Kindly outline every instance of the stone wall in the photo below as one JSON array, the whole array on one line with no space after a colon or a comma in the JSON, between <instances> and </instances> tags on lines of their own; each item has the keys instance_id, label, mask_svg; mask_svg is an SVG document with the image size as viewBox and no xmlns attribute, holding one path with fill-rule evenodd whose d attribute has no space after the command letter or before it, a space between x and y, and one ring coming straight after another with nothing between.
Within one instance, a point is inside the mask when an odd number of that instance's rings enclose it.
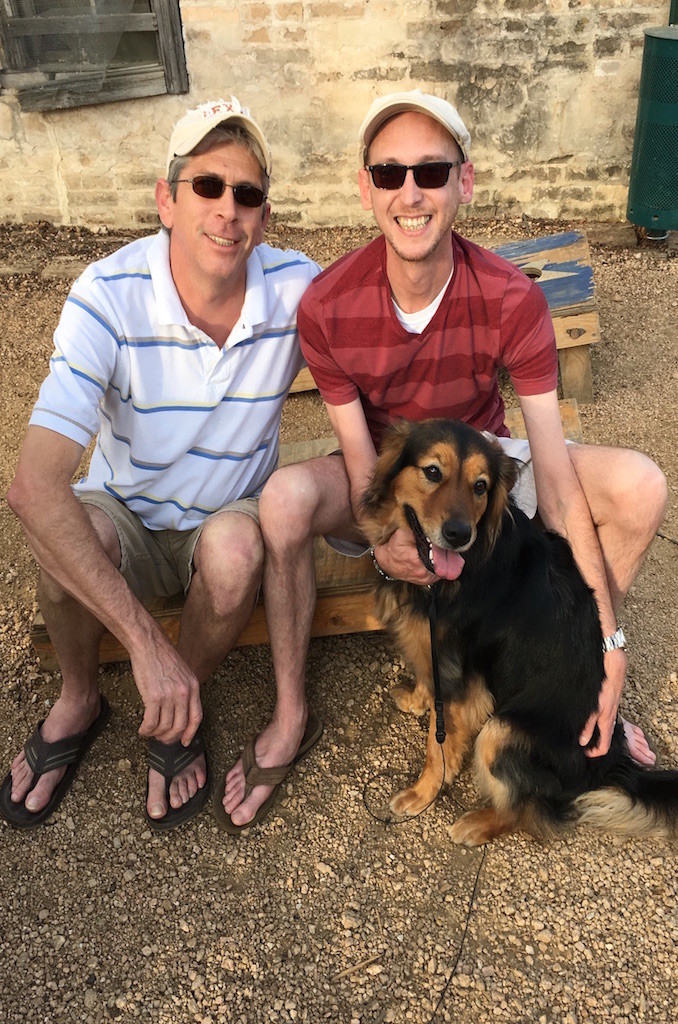
<instances>
[{"instance_id":1,"label":"stone wall","mask_svg":"<svg viewBox=\"0 0 678 1024\"><path fill-rule=\"evenodd\" d=\"M184 0L180 2L191 93L43 113L22 112L11 92L0 94L0 189L4 198L0 220L129 227L157 224L153 199L154 179L162 172L171 125L190 105L233 93L248 104L268 135L274 153L273 209L281 221L306 226L360 223L364 218L356 196L357 128L373 97L395 89L420 87L455 101L471 132L477 177L474 214L524 213L531 217L624 220L645 28L668 22L669 3L636 0L369 0Z\"/></svg>"}]
</instances>

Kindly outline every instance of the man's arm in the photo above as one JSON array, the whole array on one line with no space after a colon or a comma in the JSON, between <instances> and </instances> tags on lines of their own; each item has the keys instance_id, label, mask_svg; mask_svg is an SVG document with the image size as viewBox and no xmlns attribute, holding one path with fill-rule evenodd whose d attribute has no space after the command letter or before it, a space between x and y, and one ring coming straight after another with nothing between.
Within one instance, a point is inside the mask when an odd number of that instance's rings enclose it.
<instances>
[{"instance_id":1,"label":"man's arm","mask_svg":"<svg viewBox=\"0 0 678 1024\"><path fill-rule=\"evenodd\" d=\"M16 474L7 496L10 506L20 520L39 566L83 605L118 638L130 654L133 674L145 707L140 733L167 742L180 740L188 745L201 720L202 714L197 680L152 617L138 600L107 556L84 509L72 492L70 482L79 463L83 448L78 443L48 429L30 425L20 453Z\"/></svg>"},{"instance_id":2,"label":"man's arm","mask_svg":"<svg viewBox=\"0 0 678 1024\"><path fill-rule=\"evenodd\" d=\"M585 579L594 592L604 637L612 635L618 628L609 590L603 557L587 501L570 460L564 441L556 391L544 394L519 398L530 443L540 515L546 527L564 536L570 543L577 564ZM587 752L591 757L605 754L609 748L625 677L627 662L625 650L617 650L605 654L605 675L597 712L591 715L579 739L583 746L589 741L597 724L600 731L599 743Z\"/></svg>"},{"instance_id":3,"label":"man's arm","mask_svg":"<svg viewBox=\"0 0 678 1024\"><path fill-rule=\"evenodd\" d=\"M370 481L377 458L360 399L356 399L348 404L337 406L326 405L329 417L343 453L350 484L351 504L355 520L359 520L362 496ZM375 548L375 559L387 575L417 584L428 585L437 579L423 565L419 557L413 535L410 530L398 529L387 542Z\"/></svg>"}]
</instances>

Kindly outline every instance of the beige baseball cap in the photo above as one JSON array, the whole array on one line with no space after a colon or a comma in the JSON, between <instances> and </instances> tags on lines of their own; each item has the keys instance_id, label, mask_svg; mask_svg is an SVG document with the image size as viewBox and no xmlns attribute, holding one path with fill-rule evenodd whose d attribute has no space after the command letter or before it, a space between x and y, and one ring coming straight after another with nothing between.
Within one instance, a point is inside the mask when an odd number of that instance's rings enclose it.
<instances>
[{"instance_id":1,"label":"beige baseball cap","mask_svg":"<svg viewBox=\"0 0 678 1024\"><path fill-rule=\"evenodd\" d=\"M211 130L221 124L228 122L241 125L247 129L260 145L265 159L265 171L270 177L272 166L271 152L263 132L251 116L248 108L242 105L234 95L228 100L221 99L204 103L186 113L175 125L170 140L166 168L167 174L173 158L190 154L193 150Z\"/></svg>"},{"instance_id":2,"label":"beige baseball cap","mask_svg":"<svg viewBox=\"0 0 678 1024\"><path fill-rule=\"evenodd\" d=\"M424 93L418 89L397 92L375 99L372 104L360 128L359 137L361 147L363 151L369 146L378 130L389 118L406 111L416 111L426 114L441 124L453 137L459 145L465 161L470 159L471 137L456 108L447 101L436 96Z\"/></svg>"}]
</instances>

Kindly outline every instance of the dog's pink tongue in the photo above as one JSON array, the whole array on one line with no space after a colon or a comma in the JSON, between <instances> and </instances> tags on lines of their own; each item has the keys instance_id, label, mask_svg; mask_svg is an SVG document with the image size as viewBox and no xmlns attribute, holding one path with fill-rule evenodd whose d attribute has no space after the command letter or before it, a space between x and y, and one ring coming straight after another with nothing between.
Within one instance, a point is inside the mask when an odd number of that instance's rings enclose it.
<instances>
[{"instance_id":1,"label":"dog's pink tongue","mask_svg":"<svg viewBox=\"0 0 678 1024\"><path fill-rule=\"evenodd\" d=\"M433 563L436 575L444 579L453 580L459 577L464 567L464 559L456 552L433 546Z\"/></svg>"}]
</instances>

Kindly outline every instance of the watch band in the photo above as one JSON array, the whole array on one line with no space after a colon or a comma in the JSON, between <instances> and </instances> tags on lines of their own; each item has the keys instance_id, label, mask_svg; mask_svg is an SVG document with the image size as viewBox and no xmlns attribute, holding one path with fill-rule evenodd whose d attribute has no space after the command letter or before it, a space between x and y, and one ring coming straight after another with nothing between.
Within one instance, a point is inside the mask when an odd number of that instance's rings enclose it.
<instances>
[{"instance_id":1,"label":"watch band","mask_svg":"<svg viewBox=\"0 0 678 1024\"><path fill-rule=\"evenodd\" d=\"M604 638L602 642L603 652L607 653L614 650L626 648L626 639L622 628L620 626L614 634L608 637Z\"/></svg>"}]
</instances>

